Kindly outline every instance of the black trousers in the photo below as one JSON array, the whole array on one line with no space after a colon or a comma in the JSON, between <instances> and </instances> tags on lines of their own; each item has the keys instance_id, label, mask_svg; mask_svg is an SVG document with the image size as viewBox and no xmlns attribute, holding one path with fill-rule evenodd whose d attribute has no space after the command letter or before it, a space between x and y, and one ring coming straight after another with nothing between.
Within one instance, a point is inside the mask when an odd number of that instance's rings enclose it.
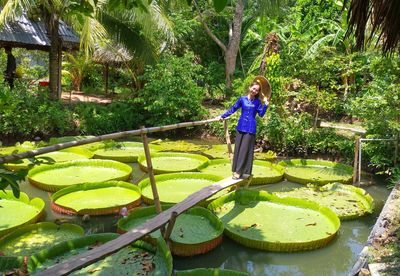
<instances>
[{"instance_id":1,"label":"black trousers","mask_svg":"<svg viewBox=\"0 0 400 276\"><path fill-rule=\"evenodd\" d=\"M234 156L232 166L232 172L236 172L241 175L246 174L251 175L253 162L255 142L255 134L253 134L237 131L236 135L235 144Z\"/></svg>"}]
</instances>

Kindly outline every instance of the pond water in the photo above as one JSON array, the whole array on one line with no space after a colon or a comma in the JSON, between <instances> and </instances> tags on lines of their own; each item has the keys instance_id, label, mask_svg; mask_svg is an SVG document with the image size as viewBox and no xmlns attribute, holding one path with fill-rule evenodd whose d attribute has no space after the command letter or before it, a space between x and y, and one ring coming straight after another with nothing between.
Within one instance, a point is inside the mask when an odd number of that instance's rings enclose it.
<instances>
[{"instance_id":1,"label":"pond water","mask_svg":"<svg viewBox=\"0 0 400 276\"><path fill-rule=\"evenodd\" d=\"M226 237L221 245L212 251L206 254L188 258L174 257L174 269L178 270L191 269L201 267L219 267L248 272L253 275L347 275L354 264L380 212L389 193L382 181L371 176L363 175L362 186L374 199L376 208L373 214L360 219L342 222L338 236L326 247L311 251L292 253L281 253L261 251L244 247L232 241ZM31 198L40 196L46 203L46 212L45 221L67 222L81 225L85 230L86 234L108 232L115 232L118 215L91 217L88 221L84 222L81 217L61 215L53 212L50 208L50 193L40 190L27 183L21 184L21 190L27 193ZM302 185L284 181L279 183L259 186L251 186L252 189L265 190L269 192L282 191L288 191L294 188L303 187ZM133 177L132 182L137 183L147 175L139 169L138 164L130 164L133 169Z\"/></svg>"}]
</instances>

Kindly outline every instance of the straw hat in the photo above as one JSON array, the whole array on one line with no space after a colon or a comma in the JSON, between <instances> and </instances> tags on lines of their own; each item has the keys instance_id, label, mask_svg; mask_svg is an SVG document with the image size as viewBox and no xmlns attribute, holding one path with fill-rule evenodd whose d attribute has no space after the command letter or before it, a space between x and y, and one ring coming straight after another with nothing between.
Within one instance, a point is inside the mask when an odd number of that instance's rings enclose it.
<instances>
[{"instance_id":1,"label":"straw hat","mask_svg":"<svg viewBox=\"0 0 400 276\"><path fill-rule=\"evenodd\" d=\"M261 76L256 76L253 81L254 82L258 82L256 83L260 84L260 90L263 95L269 100L271 96L271 86L267 79L265 77Z\"/></svg>"}]
</instances>

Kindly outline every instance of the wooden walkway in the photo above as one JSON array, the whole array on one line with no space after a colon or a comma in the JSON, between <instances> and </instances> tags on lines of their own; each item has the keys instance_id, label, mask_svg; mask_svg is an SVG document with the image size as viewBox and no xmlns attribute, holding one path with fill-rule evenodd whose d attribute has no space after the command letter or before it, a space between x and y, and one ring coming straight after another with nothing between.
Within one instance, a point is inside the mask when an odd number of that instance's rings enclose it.
<instances>
[{"instance_id":1,"label":"wooden walkway","mask_svg":"<svg viewBox=\"0 0 400 276\"><path fill-rule=\"evenodd\" d=\"M35 275L44 276L67 275L72 272L87 266L112 254L124 247L152 232L158 229L169 221L174 213L180 214L204 200L222 190L231 186L241 184L251 181L251 179L244 179L234 180L230 177L229 177L202 189L192 194L181 202L177 204L136 228L135 228L115 239L89 251L76 256L62 263L55 265L40 273Z\"/></svg>"}]
</instances>

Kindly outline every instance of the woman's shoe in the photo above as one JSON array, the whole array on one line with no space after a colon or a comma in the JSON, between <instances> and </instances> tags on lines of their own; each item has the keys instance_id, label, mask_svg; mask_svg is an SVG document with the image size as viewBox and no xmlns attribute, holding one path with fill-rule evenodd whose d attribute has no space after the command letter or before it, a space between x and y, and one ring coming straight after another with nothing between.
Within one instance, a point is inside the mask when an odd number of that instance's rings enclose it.
<instances>
[{"instance_id":1,"label":"woman's shoe","mask_svg":"<svg viewBox=\"0 0 400 276\"><path fill-rule=\"evenodd\" d=\"M237 180L241 178L241 175L237 173L234 173L232 177L233 180Z\"/></svg>"}]
</instances>

